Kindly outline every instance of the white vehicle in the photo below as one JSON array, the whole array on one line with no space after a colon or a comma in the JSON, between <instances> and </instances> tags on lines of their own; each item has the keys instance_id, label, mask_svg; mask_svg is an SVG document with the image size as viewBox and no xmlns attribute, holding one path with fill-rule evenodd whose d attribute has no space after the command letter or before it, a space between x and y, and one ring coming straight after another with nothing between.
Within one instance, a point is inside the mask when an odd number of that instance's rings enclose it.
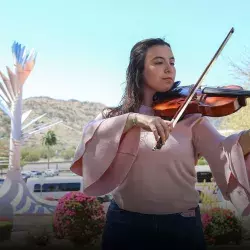
<instances>
[{"instance_id":1,"label":"white vehicle","mask_svg":"<svg viewBox=\"0 0 250 250\"><path fill-rule=\"evenodd\" d=\"M30 176L33 177L38 177L43 174L41 173L43 172L35 170L31 170L32 175Z\"/></svg>"},{"instance_id":2,"label":"white vehicle","mask_svg":"<svg viewBox=\"0 0 250 250\"><path fill-rule=\"evenodd\" d=\"M0 177L0 188L2 186L5 180L5 178Z\"/></svg>"},{"instance_id":3,"label":"white vehicle","mask_svg":"<svg viewBox=\"0 0 250 250\"><path fill-rule=\"evenodd\" d=\"M198 165L196 166L195 167L195 168L197 176L197 182L200 183L204 182L205 179L206 183L211 182L212 174L210 167L207 165Z\"/></svg>"},{"instance_id":4,"label":"white vehicle","mask_svg":"<svg viewBox=\"0 0 250 250\"><path fill-rule=\"evenodd\" d=\"M48 169L44 171L44 175L50 177L56 176L55 175L55 173L53 169Z\"/></svg>"},{"instance_id":5,"label":"white vehicle","mask_svg":"<svg viewBox=\"0 0 250 250\"><path fill-rule=\"evenodd\" d=\"M208 188L208 187L212 187L211 188L215 186L215 184L216 183L212 182L212 173L210 167L207 165L196 165L195 168L197 180L195 187L198 192L199 192L200 196L201 196L202 193L207 192ZM205 180L205 184L204 182Z\"/></svg>"},{"instance_id":6,"label":"white vehicle","mask_svg":"<svg viewBox=\"0 0 250 250\"><path fill-rule=\"evenodd\" d=\"M52 199L57 200L59 199L67 193L73 191L82 191L83 189L83 178L79 176L65 176L63 177L49 177L33 178L29 178L27 181L27 186L31 193L44 199Z\"/></svg>"},{"instance_id":7,"label":"white vehicle","mask_svg":"<svg viewBox=\"0 0 250 250\"><path fill-rule=\"evenodd\" d=\"M21 171L21 174L25 176L32 177L32 172L30 171Z\"/></svg>"},{"instance_id":8,"label":"white vehicle","mask_svg":"<svg viewBox=\"0 0 250 250\"><path fill-rule=\"evenodd\" d=\"M66 194L72 191L78 191L83 192L83 178L79 176L68 176L52 177L48 177L42 176L39 178L29 178L27 181L27 186L31 193L44 199L51 200L57 200L64 196ZM98 196L97 198L101 203L105 202L109 202L112 198L112 194L106 194L108 195Z\"/></svg>"},{"instance_id":9,"label":"white vehicle","mask_svg":"<svg viewBox=\"0 0 250 250\"><path fill-rule=\"evenodd\" d=\"M59 170L57 169L53 169L54 175L58 176L59 174Z\"/></svg>"}]
</instances>

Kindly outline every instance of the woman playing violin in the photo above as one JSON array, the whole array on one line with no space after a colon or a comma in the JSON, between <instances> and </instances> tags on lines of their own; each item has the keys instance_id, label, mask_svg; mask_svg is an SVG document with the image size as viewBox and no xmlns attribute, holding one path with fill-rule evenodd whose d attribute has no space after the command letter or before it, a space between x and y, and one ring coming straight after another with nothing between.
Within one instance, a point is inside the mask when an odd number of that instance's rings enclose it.
<instances>
[{"instance_id":1,"label":"woman playing violin","mask_svg":"<svg viewBox=\"0 0 250 250\"><path fill-rule=\"evenodd\" d=\"M167 249L206 249L201 222L199 203L199 195L195 188L196 178L195 165L199 156L203 156L207 161L211 169L216 182L222 192L225 199L231 201L242 215L250 214L250 189L249 184L250 170L250 144L249 135L246 131L226 137L219 134L206 117L196 114L187 115L173 127L170 122L154 115L152 104L154 93L170 91L174 87L176 74L174 54L169 44L161 39L148 39L139 42L132 47L126 78L127 85L121 103L118 107L107 109L93 121L86 125L72 165L71 170L84 178L85 187L84 192L88 195L98 196L112 192L113 198L107 213L107 218L102 240L102 250ZM160 137L164 145L157 151L151 151Z\"/></svg>"}]
</instances>

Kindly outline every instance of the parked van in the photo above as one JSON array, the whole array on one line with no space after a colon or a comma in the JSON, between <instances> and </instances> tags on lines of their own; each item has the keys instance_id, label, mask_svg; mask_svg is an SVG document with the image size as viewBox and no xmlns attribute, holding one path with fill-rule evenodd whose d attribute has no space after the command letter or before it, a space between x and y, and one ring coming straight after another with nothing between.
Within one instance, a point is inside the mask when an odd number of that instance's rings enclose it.
<instances>
[{"instance_id":1,"label":"parked van","mask_svg":"<svg viewBox=\"0 0 250 250\"><path fill-rule=\"evenodd\" d=\"M211 169L210 168L208 165L198 165L196 166L195 166L197 181L195 187L196 189L199 193L200 199L199 203L202 203L202 199L201 198L204 193L210 193L210 195L215 195L217 194L216 183L213 182Z\"/></svg>"},{"instance_id":2,"label":"parked van","mask_svg":"<svg viewBox=\"0 0 250 250\"><path fill-rule=\"evenodd\" d=\"M53 199L57 200L63 196L67 193L73 191L82 191L83 189L83 178L79 176L65 176L61 177L55 177L33 178L29 178L27 181L27 186L31 193L36 194L34 195L39 196L44 199Z\"/></svg>"},{"instance_id":3,"label":"parked van","mask_svg":"<svg viewBox=\"0 0 250 250\"><path fill-rule=\"evenodd\" d=\"M51 200L57 200L64 196L66 194L72 191L78 191L82 192L83 190L83 178L79 176L62 176L54 177L56 176L52 177L34 178L29 178L27 181L27 186L31 193L44 199ZM109 194L103 196L97 197L100 202L108 202L112 198Z\"/></svg>"},{"instance_id":4,"label":"parked van","mask_svg":"<svg viewBox=\"0 0 250 250\"><path fill-rule=\"evenodd\" d=\"M199 165L195 166L195 168L197 176L197 182L199 183L203 183L205 181L206 183L211 182L212 182L212 173L210 167L207 165Z\"/></svg>"}]
</instances>

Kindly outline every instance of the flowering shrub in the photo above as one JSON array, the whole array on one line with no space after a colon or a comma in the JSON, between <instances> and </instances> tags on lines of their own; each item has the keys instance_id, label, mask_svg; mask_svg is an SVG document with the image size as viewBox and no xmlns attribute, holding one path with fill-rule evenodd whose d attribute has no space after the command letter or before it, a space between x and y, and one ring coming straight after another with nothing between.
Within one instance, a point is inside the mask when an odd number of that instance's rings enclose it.
<instances>
[{"instance_id":1,"label":"flowering shrub","mask_svg":"<svg viewBox=\"0 0 250 250\"><path fill-rule=\"evenodd\" d=\"M103 207L98 200L94 197L90 197L80 192L71 192L63 196L60 200L59 198L58 204L54 213L53 224L54 233L57 238L69 239L75 242L81 243L83 245L87 245L93 243L102 232L104 226L105 220L105 215Z\"/></svg>"},{"instance_id":2,"label":"flowering shrub","mask_svg":"<svg viewBox=\"0 0 250 250\"><path fill-rule=\"evenodd\" d=\"M237 244L242 238L241 234L242 226L240 221L237 217L234 212L228 209L221 208L217 207L218 208L212 208L202 215L202 221L205 238L209 245L210 244L226 244L234 240Z\"/></svg>"},{"instance_id":3,"label":"flowering shrub","mask_svg":"<svg viewBox=\"0 0 250 250\"><path fill-rule=\"evenodd\" d=\"M238 243L242 240L243 236L243 227L240 219L236 216L234 212L228 209L222 208L221 209L217 194L218 190L219 191L217 186L214 182L210 183L202 183L203 190L206 190L206 192L203 192L200 198L202 203L201 216L203 227L204 234L207 244L227 244L233 241Z\"/></svg>"}]
</instances>

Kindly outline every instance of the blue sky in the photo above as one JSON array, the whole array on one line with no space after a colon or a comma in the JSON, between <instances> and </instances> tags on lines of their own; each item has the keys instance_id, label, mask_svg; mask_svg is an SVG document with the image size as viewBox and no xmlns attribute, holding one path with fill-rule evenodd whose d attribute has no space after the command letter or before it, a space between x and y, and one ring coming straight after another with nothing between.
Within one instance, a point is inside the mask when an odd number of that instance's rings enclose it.
<instances>
[{"instance_id":1,"label":"blue sky","mask_svg":"<svg viewBox=\"0 0 250 250\"><path fill-rule=\"evenodd\" d=\"M241 83L235 80L231 73L230 60L241 63L242 57L246 50L250 53L250 19L249 15L250 1L223 1L197 1L167 1L115 0L97 1L73 0L69 1L59 0L28 1L10 0L1 2L1 10L0 21L1 25L0 70L5 72L5 65L12 66L11 46L14 40L31 48L35 48L38 52L35 68L24 86L24 98L35 96L47 96L59 99L77 99L81 101L90 101L99 102L109 105L117 105L123 93L126 69L131 48L139 40L151 37L159 37L164 38L171 44L176 60L177 75L175 80L181 80L183 85L195 84L205 68L231 28L235 27L235 32L219 57L212 67L205 79L204 84L215 86Z\"/></svg>"}]
</instances>

